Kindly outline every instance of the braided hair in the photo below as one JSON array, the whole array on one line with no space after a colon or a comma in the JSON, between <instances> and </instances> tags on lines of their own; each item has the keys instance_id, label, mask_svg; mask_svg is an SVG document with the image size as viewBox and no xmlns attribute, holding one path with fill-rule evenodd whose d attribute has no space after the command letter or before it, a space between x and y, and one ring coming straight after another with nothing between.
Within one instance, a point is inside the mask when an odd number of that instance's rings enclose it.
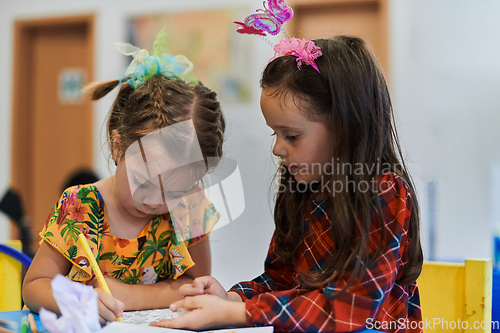
<instances>
[{"instance_id":1,"label":"braided hair","mask_svg":"<svg viewBox=\"0 0 500 333\"><path fill-rule=\"evenodd\" d=\"M219 160L222 155L222 149L225 127L225 123L220 105L216 98L216 93L201 84L187 84L180 80L171 79L158 74L156 77L146 81L134 90L127 82L122 84L108 116L107 127L107 138L111 151L113 151L113 141L112 131L116 129L120 134L119 147L122 155L131 144L146 135L158 129L191 119L193 123L208 172L215 164L207 162L207 158L215 158ZM88 89L92 100L97 100L105 96L119 84L118 80L94 84Z\"/></svg>"}]
</instances>

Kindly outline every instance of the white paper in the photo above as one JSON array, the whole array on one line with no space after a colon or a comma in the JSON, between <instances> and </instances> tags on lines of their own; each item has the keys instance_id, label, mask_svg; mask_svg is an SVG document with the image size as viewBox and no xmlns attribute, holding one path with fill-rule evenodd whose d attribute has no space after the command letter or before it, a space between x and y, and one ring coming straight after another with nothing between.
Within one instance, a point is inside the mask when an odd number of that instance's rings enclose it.
<instances>
[{"instance_id":1,"label":"white paper","mask_svg":"<svg viewBox=\"0 0 500 333\"><path fill-rule=\"evenodd\" d=\"M163 309L159 309L136 311L132 311L124 312L122 318L123 323L149 326L149 323L163 319L172 319L178 317L180 313L173 312L168 308Z\"/></svg>"},{"instance_id":2,"label":"white paper","mask_svg":"<svg viewBox=\"0 0 500 333\"><path fill-rule=\"evenodd\" d=\"M72 281L61 275L57 275L51 282L52 292L58 306L61 315L58 319L56 314L42 308L39 313L41 322L50 333L90 333L100 331L101 329L97 304L97 293L92 286L87 286L81 283Z\"/></svg>"}]
</instances>

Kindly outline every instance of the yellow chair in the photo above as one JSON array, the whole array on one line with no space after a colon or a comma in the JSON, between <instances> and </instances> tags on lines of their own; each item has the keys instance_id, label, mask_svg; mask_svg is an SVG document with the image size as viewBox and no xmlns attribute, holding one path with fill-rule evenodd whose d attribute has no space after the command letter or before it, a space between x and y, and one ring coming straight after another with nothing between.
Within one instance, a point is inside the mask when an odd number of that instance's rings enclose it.
<instances>
[{"instance_id":1,"label":"yellow chair","mask_svg":"<svg viewBox=\"0 0 500 333\"><path fill-rule=\"evenodd\" d=\"M0 311L10 311L21 310L21 279L22 265L20 261L4 253L0 253ZM6 241L4 244L17 250L21 251L22 245L19 240L12 240L10 241Z\"/></svg>"},{"instance_id":2,"label":"yellow chair","mask_svg":"<svg viewBox=\"0 0 500 333\"><path fill-rule=\"evenodd\" d=\"M424 332L491 332L492 294L492 259L470 259L462 263L434 262L424 262L422 272L417 282L419 288Z\"/></svg>"}]
</instances>

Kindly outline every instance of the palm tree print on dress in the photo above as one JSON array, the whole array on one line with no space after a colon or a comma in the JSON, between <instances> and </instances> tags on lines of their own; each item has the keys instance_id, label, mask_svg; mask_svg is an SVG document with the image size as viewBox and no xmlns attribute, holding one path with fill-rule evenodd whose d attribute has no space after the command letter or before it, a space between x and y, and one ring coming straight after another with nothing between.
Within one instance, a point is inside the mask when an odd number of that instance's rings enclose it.
<instances>
[{"instance_id":1,"label":"palm tree print on dress","mask_svg":"<svg viewBox=\"0 0 500 333\"><path fill-rule=\"evenodd\" d=\"M188 246L195 244L204 238L218 220L220 216L211 203L204 195L194 196L182 205L190 208L186 213L185 220L196 224L193 229L204 234L198 237L191 238L176 234L170 215L166 214L153 217L136 239L123 239L114 236L110 231L104 203L98 189L93 184L67 188L51 211L40 236L74 264L67 276L71 279L77 281L86 281L92 278L92 272L89 266L81 263L89 262L86 254L79 246L77 240L79 234L83 233L87 239L101 270L125 283L137 284L144 280L145 271L148 275L148 281L154 280L156 273L158 281L171 278L175 279L194 265L188 250ZM189 235L191 230L188 225Z\"/></svg>"}]
</instances>

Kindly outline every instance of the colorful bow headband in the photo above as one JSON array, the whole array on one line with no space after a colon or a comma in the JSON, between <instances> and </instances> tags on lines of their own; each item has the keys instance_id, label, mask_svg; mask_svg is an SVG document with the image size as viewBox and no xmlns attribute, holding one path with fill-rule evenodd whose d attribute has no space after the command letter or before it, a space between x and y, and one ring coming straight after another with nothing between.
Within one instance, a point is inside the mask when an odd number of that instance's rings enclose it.
<instances>
[{"instance_id":1,"label":"colorful bow headband","mask_svg":"<svg viewBox=\"0 0 500 333\"><path fill-rule=\"evenodd\" d=\"M290 20L293 16L293 10L288 6L284 0L266 0L263 4L265 10L259 9L256 14L252 14L246 17L244 22L233 22L241 26L236 31L242 34L252 34L260 36L266 36L266 32L272 35L277 35L281 30L285 22ZM282 39L274 48L275 54L274 58L278 56L291 55L297 57L297 64L299 71L303 62L311 66L319 73L319 69L315 61L322 53L320 48L314 45L314 42L305 39L291 38L285 33L290 38Z\"/></svg>"},{"instance_id":2,"label":"colorful bow headband","mask_svg":"<svg viewBox=\"0 0 500 333\"><path fill-rule=\"evenodd\" d=\"M141 49L129 43L119 42L115 43L115 46L120 53L129 56L133 56L133 60L128 67L124 74L121 74L120 81L125 81L135 89L147 80L152 78L159 74L169 78L175 79L180 78L187 82L199 84L194 74L192 73L193 65L189 59L183 55L174 56L169 54L169 49L166 38L165 27L157 35L153 45L153 50L151 56L146 49Z\"/></svg>"},{"instance_id":3,"label":"colorful bow headband","mask_svg":"<svg viewBox=\"0 0 500 333\"><path fill-rule=\"evenodd\" d=\"M292 38L282 39L279 44L275 45L274 49L275 53L274 59L279 56L292 55L296 57L297 65L299 71L303 62L311 66L319 73L320 73L319 69L315 61L315 59L322 55L320 47L316 46L312 41L305 39Z\"/></svg>"}]
</instances>

